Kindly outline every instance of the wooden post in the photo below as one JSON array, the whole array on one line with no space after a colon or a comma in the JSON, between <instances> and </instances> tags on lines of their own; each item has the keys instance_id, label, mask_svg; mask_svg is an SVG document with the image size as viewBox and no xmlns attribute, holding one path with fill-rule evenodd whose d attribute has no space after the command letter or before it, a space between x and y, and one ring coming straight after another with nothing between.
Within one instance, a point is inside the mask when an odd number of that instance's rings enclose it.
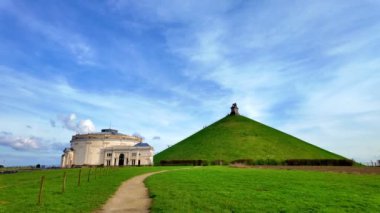
<instances>
[{"instance_id":1,"label":"wooden post","mask_svg":"<svg viewBox=\"0 0 380 213\"><path fill-rule=\"evenodd\" d=\"M78 186L80 186L81 174L81 169L79 170L78 181Z\"/></svg>"},{"instance_id":2,"label":"wooden post","mask_svg":"<svg viewBox=\"0 0 380 213\"><path fill-rule=\"evenodd\" d=\"M66 192L65 191L66 183L66 172L64 172L63 178L62 189L62 193Z\"/></svg>"},{"instance_id":3,"label":"wooden post","mask_svg":"<svg viewBox=\"0 0 380 213\"><path fill-rule=\"evenodd\" d=\"M41 176L40 188L39 193L38 200L38 204L39 206L42 202L42 197L43 187L45 176Z\"/></svg>"},{"instance_id":4,"label":"wooden post","mask_svg":"<svg viewBox=\"0 0 380 213\"><path fill-rule=\"evenodd\" d=\"M87 181L90 182L90 178L91 168L91 166L88 172L88 177Z\"/></svg>"}]
</instances>

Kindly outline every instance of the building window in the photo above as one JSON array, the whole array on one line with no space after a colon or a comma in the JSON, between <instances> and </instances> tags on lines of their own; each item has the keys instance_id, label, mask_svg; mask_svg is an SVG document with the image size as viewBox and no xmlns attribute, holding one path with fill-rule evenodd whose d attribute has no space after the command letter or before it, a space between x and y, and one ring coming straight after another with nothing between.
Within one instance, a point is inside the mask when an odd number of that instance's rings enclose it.
<instances>
[{"instance_id":1,"label":"building window","mask_svg":"<svg viewBox=\"0 0 380 213\"><path fill-rule=\"evenodd\" d=\"M112 157L112 153L107 153L107 157Z\"/></svg>"},{"instance_id":2,"label":"building window","mask_svg":"<svg viewBox=\"0 0 380 213\"><path fill-rule=\"evenodd\" d=\"M107 160L106 162L107 166L110 166L111 164L111 160Z\"/></svg>"},{"instance_id":3,"label":"building window","mask_svg":"<svg viewBox=\"0 0 380 213\"><path fill-rule=\"evenodd\" d=\"M137 153L132 153L132 157L136 157L137 155Z\"/></svg>"},{"instance_id":4,"label":"building window","mask_svg":"<svg viewBox=\"0 0 380 213\"><path fill-rule=\"evenodd\" d=\"M132 165L135 165L135 160L132 160Z\"/></svg>"}]
</instances>

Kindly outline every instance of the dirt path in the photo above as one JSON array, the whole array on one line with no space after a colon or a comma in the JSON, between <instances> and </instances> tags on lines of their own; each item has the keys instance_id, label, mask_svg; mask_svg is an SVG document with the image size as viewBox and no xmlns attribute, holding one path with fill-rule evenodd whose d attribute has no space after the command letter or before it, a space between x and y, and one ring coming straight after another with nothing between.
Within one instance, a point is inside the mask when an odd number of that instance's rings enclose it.
<instances>
[{"instance_id":1,"label":"dirt path","mask_svg":"<svg viewBox=\"0 0 380 213\"><path fill-rule=\"evenodd\" d=\"M106 203L100 210L95 211L96 213L121 212L149 212L149 208L151 204L151 199L149 198L148 191L144 184L144 180L148 177L154 174L160 173L166 171L155 172L147 173L142 175L136 176L122 183L116 192Z\"/></svg>"}]
</instances>

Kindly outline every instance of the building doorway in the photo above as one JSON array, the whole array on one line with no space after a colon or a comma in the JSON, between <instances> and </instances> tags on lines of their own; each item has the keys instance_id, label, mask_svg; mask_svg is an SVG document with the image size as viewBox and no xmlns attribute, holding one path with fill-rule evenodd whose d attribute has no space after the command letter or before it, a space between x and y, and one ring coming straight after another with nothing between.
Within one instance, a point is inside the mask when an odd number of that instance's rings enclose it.
<instances>
[{"instance_id":1,"label":"building doorway","mask_svg":"<svg viewBox=\"0 0 380 213\"><path fill-rule=\"evenodd\" d=\"M140 166L140 160L138 160L138 166Z\"/></svg>"},{"instance_id":2,"label":"building doorway","mask_svg":"<svg viewBox=\"0 0 380 213\"><path fill-rule=\"evenodd\" d=\"M122 166L124 165L124 156L125 158L124 154L120 154L119 157L119 164L117 165Z\"/></svg>"}]
</instances>

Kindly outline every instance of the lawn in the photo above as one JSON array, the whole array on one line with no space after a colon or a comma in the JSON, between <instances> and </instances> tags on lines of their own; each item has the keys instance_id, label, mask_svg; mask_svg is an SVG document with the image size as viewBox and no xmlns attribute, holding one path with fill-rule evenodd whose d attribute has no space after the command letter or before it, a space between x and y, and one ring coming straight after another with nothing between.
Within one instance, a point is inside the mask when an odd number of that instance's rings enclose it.
<instances>
[{"instance_id":1,"label":"lawn","mask_svg":"<svg viewBox=\"0 0 380 213\"><path fill-rule=\"evenodd\" d=\"M380 212L380 175L347 174L341 173L310 171L295 171L267 169L255 169L220 167L202 167L192 169L167 172L151 176L145 181L154 200L152 208L152 212Z\"/></svg>"},{"instance_id":2,"label":"lawn","mask_svg":"<svg viewBox=\"0 0 380 213\"><path fill-rule=\"evenodd\" d=\"M173 167L135 167L131 168L122 168L96 169L96 179L94 169L91 170L90 180L88 183L88 173L89 169L82 169L81 174L81 183L78 188L78 181L79 169L42 170L29 172L21 172L14 174L0 175L0 212L90 212L100 207L116 190L123 181L137 175L147 172L172 169ZM40 179L44 174L45 182L41 205L37 205L38 195L39 191ZM62 194L62 183L64 171L67 175L65 192Z\"/></svg>"}]
</instances>

